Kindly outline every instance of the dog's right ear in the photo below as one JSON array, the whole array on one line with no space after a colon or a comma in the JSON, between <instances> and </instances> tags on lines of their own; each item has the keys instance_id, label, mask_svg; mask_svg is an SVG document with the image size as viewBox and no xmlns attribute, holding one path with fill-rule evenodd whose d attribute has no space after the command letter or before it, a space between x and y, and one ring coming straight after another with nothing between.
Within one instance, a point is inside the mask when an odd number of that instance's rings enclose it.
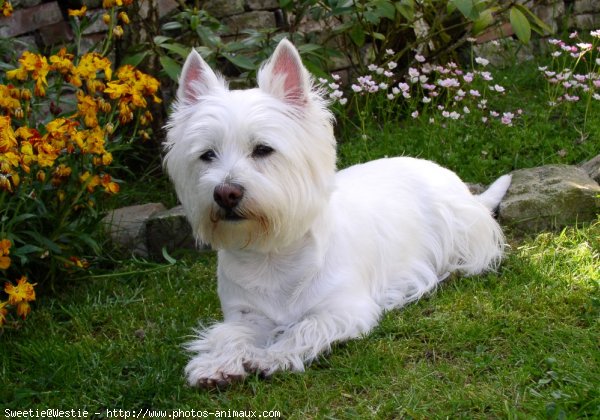
<instances>
[{"instance_id":1,"label":"dog's right ear","mask_svg":"<svg viewBox=\"0 0 600 420\"><path fill-rule=\"evenodd\" d=\"M197 102L203 96L215 89L223 89L224 85L223 81L218 77L195 49L192 49L185 62L179 80L179 86L177 92L177 97L180 102L186 104L192 104Z\"/></svg>"}]
</instances>

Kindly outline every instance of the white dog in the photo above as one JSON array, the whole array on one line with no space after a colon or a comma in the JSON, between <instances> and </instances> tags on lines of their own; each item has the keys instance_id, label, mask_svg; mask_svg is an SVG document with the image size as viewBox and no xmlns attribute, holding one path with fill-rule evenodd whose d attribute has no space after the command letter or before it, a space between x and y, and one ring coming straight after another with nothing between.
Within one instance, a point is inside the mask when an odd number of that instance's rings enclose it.
<instances>
[{"instance_id":1,"label":"white dog","mask_svg":"<svg viewBox=\"0 0 600 420\"><path fill-rule=\"evenodd\" d=\"M218 289L225 321L199 332L199 337L187 346L194 355L184 371L191 386L223 386L254 371L268 376L279 370L300 371L334 342L356 338L372 330L385 310L399 307L422 296L454 270L470 276L495 267L503 256L504 240L502 231L491 215L510 185L510 176L500 177L485 193L474 197L462 181L452 172L428 161L409 158L382 159L336 172L336 145L332 128L332 117L293 45L284 39L258 73L258 88L232 91L218 75L192 50L183 68L174 109L168 125L165 164L198 240L218 249Z\"/></svg>"}]
</instances>

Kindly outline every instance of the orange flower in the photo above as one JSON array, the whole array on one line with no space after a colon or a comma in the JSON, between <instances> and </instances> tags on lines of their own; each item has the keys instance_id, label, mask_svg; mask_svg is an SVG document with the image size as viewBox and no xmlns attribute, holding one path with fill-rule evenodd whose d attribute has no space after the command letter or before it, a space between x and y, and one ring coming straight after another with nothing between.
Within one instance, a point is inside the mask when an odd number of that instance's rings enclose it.
<instances>
[{"instance_id":1,"label":"orange flower","mask_svg":"<svg viewBox=\"0 0 600 420\"><path fill-rule=\"evenodd\" d=\"M84 17L87 10L87 6L83 6L82 8L78 9L68 9L68 15L72 17Z\"/></svg>"},{"instance_id":2,"label":"orange flower","mask_svg":"<svg viewBox=\"0 0 600 420\"><path fill-rule=\"evenodd\" d=\"M13 9L12 5L11 5L10 1L6 0L2 5L0 9L3 15L3 16L8 17L12 15Z\"/></svg>"},{"instance_id":3,"label":"orange flower","mask_svg":"<svg viewBox=\"0 0 600 420\"><path fill-rule=\"evenodd\" d=\"M6 315L8 314L8 310L5 308L8 303L8 301L6 301L0 303L0 326L4 325L6 321Z\"/></svg>"},{"instance_id":4,"label":"orange flower","mask_svg":"<svg viewBox=\"0 0 600 420\"><path fill-rule=\"evenodd\" d=\"M26 276L22 276L17 282L17 286L15 286L9 282L6 282L4 290L9 296L8 304L15 305L23 301L27 302L35 300L36 296L35 295L34 287L36 284L29 283Z\"/></svg>"},{"instance_id":5,"label":"orange flower","mask_svg":"<svg viewBox=\"0 0 600 420\"><path fill-rule=\"evenodd\" d=\"M0 269L4 270L8 268L11 264L11 260L8 256L10 252L11 242L11 241L7 239L4 239L0 240Z\"/></svg>"},{"instance_id":6,"label":"orange flower","mask_svg":"<svg viewBox=\"0 0 600 420\"><path fill-rule=\"evenodd\" d=\"M31 311L31 309L30 305L28 301L22 301L17 304L17 306L16 311L17 315L21 317L24 320Z\"/></svg>"}]
</instances>

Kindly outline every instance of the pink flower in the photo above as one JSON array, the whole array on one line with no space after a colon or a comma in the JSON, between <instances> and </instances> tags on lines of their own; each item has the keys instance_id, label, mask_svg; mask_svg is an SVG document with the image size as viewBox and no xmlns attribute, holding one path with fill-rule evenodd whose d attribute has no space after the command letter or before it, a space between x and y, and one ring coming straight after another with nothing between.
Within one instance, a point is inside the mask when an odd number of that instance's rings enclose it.
<instances>
[{"instance_id":1,"label":"pink flower","mask_svg":"<svg viewBox=\"0 0 600 420\"><path fill-rule=\"evenodd\" d=\"M421 63L425 62L426 60L426 59L423 55L417 54L415 56L415 60Z\"/></svg>"},{"instance_id":2,"label":"pink flower","mask_svg":"<svg viewBox=\"0 0 600 420\"><path fill-rule=\"evenodd\" d=\"M411 116L414 120L415 119L419 116L419 112L420 111L416 110L412 113L411 112Z\"/></svg>"}]
</instances>

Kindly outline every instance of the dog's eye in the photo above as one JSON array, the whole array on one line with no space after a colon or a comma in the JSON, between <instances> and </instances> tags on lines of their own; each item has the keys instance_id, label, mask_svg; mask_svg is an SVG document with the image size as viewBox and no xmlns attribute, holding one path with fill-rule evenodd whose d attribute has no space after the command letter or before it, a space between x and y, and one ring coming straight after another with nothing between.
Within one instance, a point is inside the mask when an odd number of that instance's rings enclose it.
<instances>
[{"instance_id":1,"label":"dog's eye","mask_svg":"<svg viewBox=\"0 0 600 420\"><path fill-rule=\"evenodd\" d=\"M268 156L272 154L275 150L271 147L267 145L262 144L255 146L255 147L252 152L252 157L255 158L263 158Z\"/></svg>"},{"instance_id":2,"label":"dog's eye","mask_svg":"<svg viewBox=\"0 0 600 420\"><path fill-rule=\"evenodd\" d=\"M216 157L216 153L212 150L207 150L201 155L200 156L200 160L204 161L205 162L212 162Z\"/></svg>"}]
</instances>

